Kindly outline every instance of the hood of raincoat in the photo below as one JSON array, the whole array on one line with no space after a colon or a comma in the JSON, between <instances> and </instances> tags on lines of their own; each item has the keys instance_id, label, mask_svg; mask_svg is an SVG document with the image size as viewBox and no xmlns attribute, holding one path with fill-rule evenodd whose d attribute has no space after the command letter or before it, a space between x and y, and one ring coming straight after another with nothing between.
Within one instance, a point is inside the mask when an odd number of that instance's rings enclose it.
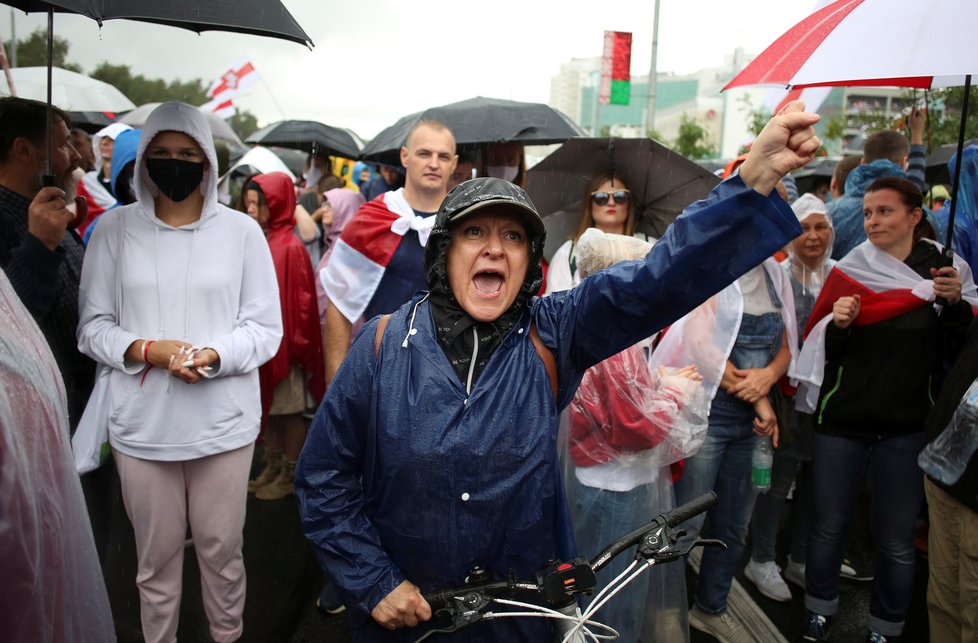
<instances>
[{"instance_id":1,"label":"hood of raincoat","mask_svg":"<svg viewBox=\"0 0 978 643\"><path fill-rule=\"evenodd\" d=\"M906 172L898 165L887 159L881 159L856 166L847 177L845 188L845 195L860 199L864 197L866 188L876 180L880 178L894 176L901 178L907 178Z\"/></svg>"},{"instance_id":2,"label":"hood of raincoat","mask_svg":"<svg viewBox=\"0 0 978 643\"><path fill-rule=\"evenodd\" d=\"M123 123L111 123L97 132L92 137L92 146L94 154L95 164L95 171L100 174L104 165L104 161L101 155L100 148L101 141L104 137L108 137L114 141L116 141L121 133L133 129L131 126ZM113 150L113 162L116 154Z\"/></svg>"},{"instance_id":3,"label":"hood of raincoat","mask_svg":"<svg viewBox=\"0 0 978 643\"><path fill-rule=\"evenodd\" d=\"M364 196L346 188L334 188L324 193L332 211L333 218L326 234L326 247L331 248L339 238L346 225L365 202Z\"/></svg>"},{"instance_id":4,"label":"hood of raincoat","mask_svg":"<svg viewBox=\"0 0 978 643\"><path fill-rule=\"evenodd\" d=\"M164 131L174 131L183 133L195 140L204 152L207 162L200 188L204 200L200 220L182 227L188 229L206 226L211 218L219 212L219 204L217 196L218 163L210 128L203 113L195 107L183 102L174 101L162 104L154 110L147 119L143 127L136 159L136 171L134 175L134 188L137 200L145 211L155 220L155 198L161 192L149 176L145 156L147 147L157 134Z\"/></svg>"},{"instance_id":5,"label":"hood of raincoat","mask_svg":"<svg viewBox=\"0 0 978 643\"><path fill-rule=\"evenodd\" d=\"M439 342L460 378L470 384L477 380L490 357L542 284L542 255L546 234L543 222L525 191L521 188L505 180L493 178L476 178L458 185L449 192L439 209L425 249L425 272L430 291L429 296ZM447 256L452 230L459 221L474 211L492 205L504 207L521 216L527 229L529 260L523 283L512 305L498 318L489 322L476 322L461 307L450 288L447 270ZM476 355L476 364L470 369L472 355ZM478 337L479 347L476 351L474 335ZM474 333L464 332L471 328L475 329Z\"/></svg>"},{"instance_id":6,"label":"hood of raincoat","mask_svg":"<svg viewBox=\"0 0 978 643\"><path fill-rule=\"evenodd\" d=\"M978 270L978 146L971 145L963 150L963 164L961 170L955 213L953 245L955 251L963 257L969 264L973 271ZM954 175L957 159L957 154L949 161L949 171ZM946 237L939 239L941 243L945 242ZM945 210L949 213L949 206L945 206Z\"/></svg>"},{"instance_id":7,"label":"hood of raincoat","mask_svg":"<svg viewBox=\"0 0 978 643\"><path fill-rule=\"evenodd\" d=\"M428 284L432 292L440 291L450 294L446 266L447 252L451 239L451 231L457 222L469 214L481 208L492 205L503 206L520 215L527 230L529 241L529 264L522 288L514 303L513 307L525 305L539 289L542 283L542 255L546 234L542 219L526 192L518 186L502 179L490 178L477 178L459 184L448 193L438 212L425 249L425 271Z\"/></svg>"},{"instance_id":8,"label":"hood of raincoat","mask_svg":"<svg viewBox=\"0 0 978 643\"><path fill-rule=\"evenodd\" d=\"M118 194L116 185L119 176L125 166L136 159L141 135L141 130L137 129L129 129L120 133L115 139L112 158L111 169L111 187L114 195Z\"/></svg>"},{"instance_id":9,"label":"hood of raincoat","mask_svg":"<svg viewBox=\"0 0 978 643\"><path fill-rule=\"evenodd\" d=\"M291 236L295 223L296 196L292 180L288 175L280 172L272 172L255 176L250 180L259 186L266 200L269 209L268 232L270 243L273 235L286 229Z\"/></svg>"}]
</instances>

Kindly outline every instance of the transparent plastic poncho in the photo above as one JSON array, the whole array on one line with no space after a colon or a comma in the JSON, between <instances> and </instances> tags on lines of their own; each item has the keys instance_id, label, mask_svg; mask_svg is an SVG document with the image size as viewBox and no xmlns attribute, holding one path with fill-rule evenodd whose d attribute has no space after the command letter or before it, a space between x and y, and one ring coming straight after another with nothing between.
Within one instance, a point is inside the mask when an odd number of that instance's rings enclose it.
<instances>
[{"instance_id":1,"label":"transparent plastic poncho","mask_svg":"<svg viewBox=\"0 0 978 643\"><path fill-rule=\"evenodd\" d=\"M0 553L0 630L4 641L62 641L102 643L116 641L109 603L81 489L69 447L66 396L58 367L39 329L14 292L4 273L0 270Z\"/></svg>"},{"instance_id":2,"label":"transparent plastic poncho","mask_svg":"<svg viewBox=\"0 0 978 643\"><path fill-rule=\"evenodd\" d=\"M590 558L616 538L644 524L675 505L670 465L689 455L690 436L705 430L707 399L701 383L674 373L678 369L651 367L648 357L650 342L646 341L611 357L588 370L569 408L562 417L559 441L579 554ZM673 562L651 568L618 593L592 617L618 630L622 641L688 641L688 629L682 564ZM651 246L645 241L590 229L578 240L578 265L583 277L620 261L643 257ZM598 575L599 590L622 572L633 560L634 551L623 553Z\"/></svg>"}]
</instances>

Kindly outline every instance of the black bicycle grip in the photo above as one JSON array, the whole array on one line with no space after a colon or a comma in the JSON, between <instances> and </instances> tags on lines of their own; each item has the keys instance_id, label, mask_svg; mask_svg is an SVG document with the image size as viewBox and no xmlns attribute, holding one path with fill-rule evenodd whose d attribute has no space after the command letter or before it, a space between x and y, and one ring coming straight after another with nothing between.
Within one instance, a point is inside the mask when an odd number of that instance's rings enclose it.
<instances>
[{"instance_id":1,"label":"black bicycle grip","mask_svg":"<svg viewBox=\"0 0 978 643\"><path fill-rule=\"evenodd\" d=\"M670 511L661 514L660 518L669 528L674 527L685 522L691 518L699 514L704 512L718 503L718 495L713 491L709 491L693 500Z\"/></svg>"}]
</instances>

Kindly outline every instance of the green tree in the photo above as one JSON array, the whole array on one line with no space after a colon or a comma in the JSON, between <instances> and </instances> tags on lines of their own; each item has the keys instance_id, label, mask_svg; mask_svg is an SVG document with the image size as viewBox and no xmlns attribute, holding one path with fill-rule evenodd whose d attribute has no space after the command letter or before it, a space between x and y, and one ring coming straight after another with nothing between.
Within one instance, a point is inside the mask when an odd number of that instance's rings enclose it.
<instances>
[{"instance_id":1,"label":"green tree","mask_svg":"<svg viewBox=\"0 0 978 643\"><path fill-rule=\"evenodd\" d=\"M185 81L175 80L168 83L160 79L148 78L140 74L134 74L128 65L118 65L102 62L96 68L91 76L113 85L138 105L147 103L179 100L195 105L201 105L209 100L206 93L207 87L201 79L194 79ZM257 119L253 114L247 111L238 110L237 114L227 120L230 127L243 139L258 130Z\"/></svg>"},{"instance_id":2,"label":"green tree","mask_svg":"<svg viewBox=\"0 0 978 643\"><path fill-rule=\"evenodd\" d=\"M924 141L930 150L946 144L953 144L957 142L961 120L964 92L963 86L930 91L927 98L930 119L924 135ZM848 126L864 130L867 134L884 129L905 129L905 122L903 117L892 118L879 111L859 113L850 117ZM969 98L969 111L966 123L965 140L978 139L978 87L972 86ZM906 103L923 98L919 91L915 93L911 90L907 90L902 97ZM841 121L841 126L845 127L845 122Z\"/></svg>"},{"instance_id":3,"label":"green tree","mask_svg":"<svg viewBox=\"0 0 978 643\"><path fill-rule=\"evenodd\" d=\"M716 155L716 149L710 140L706 129L694 118L684 113L681 117L677 138L674 143L673 148L676 152L692 160L710 158Z\"/></svg>"},{"instance_id":4,"label":"green tree","mask_svg":"<svg viewBox=\"0 0 978 643\"><path fill-rule=\"evenodd\" d=\"M148 78L140 74L133 74L129 65L118 65L102 61L90 76L114 86L138 105L154 102L162 102L172 100L179 100L198 105L207 102L206 87L200 79L185 81L174 80L168 83L161 79Z\"/></svg>"},{"instance_id":5,"label":"green tree","mask_svg":"<svg viewBox=\"0 0 978 643\"><path fill-rule=\"evenodd\" d=\"M748 129L754 136L758 135L772 116L770 111L761 106L755 108L749 94L743 94L739 100L741 104L739 108L740 112L745 112Z\"/></svg>"},{"instance_id":6,"label":"green tree","mask_svg":"<svg viewBox=\"0 0 978 643\"><path fill-rule=\"evenodd\" d=\"M247 111L238 110L235 115L228 119L228 123L238 136L243 140L255 132L259 130L257 118L251 112Z\"/></svg>"},{"instance_id":7,"label":"green tree","mask_svg":"<svg viewBox=\"0 0 978 643\"><path fill-rule=\"evenodd\" d=\"M16 40L17 66L22 67L46 66L48 61L47 56L47 31L43 28L38 28L25 39ZM52 61L54 66L81 73L83 68L74 63L67 62L70 44L67 39L55 35L53 43ZM8 59L11 59L10 43L4 43L4 49Z\"/></svg>"},{"instance_id":8,"label":"green tree","mask_svg":"<svg viewBox=\"0 0 978 643\"><path fill-rule=\"evenodd\" d=\"M959 133L964 94L964 87L954 87L931 92L931 106L937 106L943 103L943 112L934 109L930 109L931 119L929 125L931 142L933 147L957 142ZM965 141L978 138L978 87L972 86L969 97L969 107L965 130ZM925 132L925 143L928 136Z\"/></svg>"}]
</instances>

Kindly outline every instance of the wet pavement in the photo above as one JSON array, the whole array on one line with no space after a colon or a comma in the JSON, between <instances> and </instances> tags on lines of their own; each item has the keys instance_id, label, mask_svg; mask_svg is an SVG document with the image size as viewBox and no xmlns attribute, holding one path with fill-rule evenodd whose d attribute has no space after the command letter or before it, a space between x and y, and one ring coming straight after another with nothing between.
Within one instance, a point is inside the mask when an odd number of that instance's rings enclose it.
<instances>
[{"instance_id":1,"label":"wet pavement","mask_svg":"<svg viewBox=\"0 0 978 643\"><path fill-rule=\"evenodd\" d=\"M300 529L295 496L276 501L260 501L252 495L248 500L244 550L247 578L247 597L244 615L245 628L242 643L346 643L351 640L345 614L327 615L314 606L323 578L311 550ZM142 641L139 622L138 592L135 585L136 563L133 533L120 500L113 515L111 537L104 567L119 643L136 643ZM183 595L178 636L182 643L210 642L200 592L198 569L193 547L185 549ZM840 612L833 621L832 642L837 643L859 642L863 640L871 583L840 581ZM737 577L749 596L789 641L794 641L805 615L802 590L790 584L793 596L792 603L779 603L763 597L741 573ZM912 605L907 620L903 641L917 643L928 642L925 599L927 570L926 558L919 557ZM713 637L691 630L691 642L696 643L711 642ZM694 577L691 571L686 575L689 587Z\"/></svg>"}]
</instances>

